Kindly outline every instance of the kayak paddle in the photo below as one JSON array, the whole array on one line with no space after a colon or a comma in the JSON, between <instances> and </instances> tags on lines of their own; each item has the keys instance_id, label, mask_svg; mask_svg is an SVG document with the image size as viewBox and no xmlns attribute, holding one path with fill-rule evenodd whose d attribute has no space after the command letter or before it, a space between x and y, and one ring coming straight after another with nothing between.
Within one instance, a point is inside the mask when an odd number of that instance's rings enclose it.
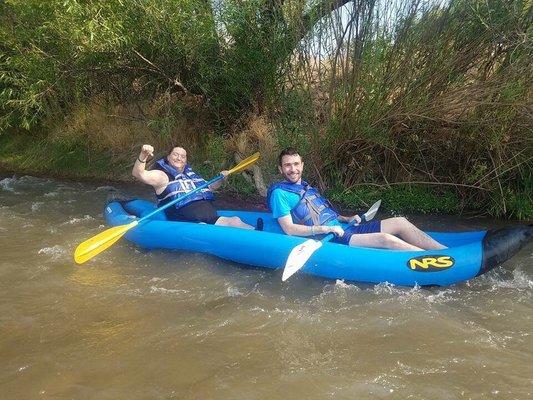
<instances>
[{"instance_id":1,"label":"kayak paddle","mask_svg":"<svg viewBox=\"0 0 533 400\"><path fill-rule=\"evenodd\" d=\"M150 217L199 191L224 178L224 175L220 174L206 183L162 206L145 216L128 224L112 227L94 236L78 245L74 254L75 263L82 264L108 248L121 238L126 232L150 219ZM260 156L259 151L251 156L243 160L237 165L228 171L228 175L232 173L238 172L244 169L258 160Z\"/></svg>"},{"instance_id":2,"label":"kayak paddle","mask_svg":"<svg viewBox=\"0 0 533 400\"><path fill-rule=\"evenodd\" d=\"M287 259L282 276L282 281L285 281L296 272L301 269L314 252L320 248L324 243L333 239L336 234L330 233L321 240L310 239L299 245L293 248ZM372 220L376 214L381 204L381 200L379 200L372 205L366 213L361 216L361 222L364 222ZM353 220L349 225L355 224Z\"/></svg>"}]
</instances>

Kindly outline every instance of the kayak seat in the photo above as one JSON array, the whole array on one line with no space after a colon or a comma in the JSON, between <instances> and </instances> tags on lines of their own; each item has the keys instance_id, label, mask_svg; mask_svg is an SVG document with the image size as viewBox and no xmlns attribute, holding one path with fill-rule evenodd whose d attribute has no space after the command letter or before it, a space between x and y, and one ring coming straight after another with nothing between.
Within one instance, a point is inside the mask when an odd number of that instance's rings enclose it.
<instances>
[{"instance_id":1,"label":"kayak seat","mask_svg":"<svg viewBox=\"0 0 533 400\"><path fill-rule=\"evenodd\" d=\"M123 207L128 213L136 216L141 218L147 215L157 209L154 203L146 200L141 199L137 199L123 203L122 202ZM165 212L161 211L152 216L150 219L157 220L165 221L167 220Z\"/></svg>"}]
</instances>

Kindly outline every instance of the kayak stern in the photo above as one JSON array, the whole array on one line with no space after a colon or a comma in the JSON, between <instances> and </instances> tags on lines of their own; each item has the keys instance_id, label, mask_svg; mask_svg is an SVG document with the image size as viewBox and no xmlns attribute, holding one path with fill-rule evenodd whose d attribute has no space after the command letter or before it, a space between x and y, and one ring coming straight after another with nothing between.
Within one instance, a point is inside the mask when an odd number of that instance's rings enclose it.
<instances>
[{"instance_id":1,"label":"kayak stern","mask_svg":"<svg viewBox=\"0 0 533 400\"><path fill-rule=\"evenodd\" d=\"M483 257L482 264L477 276L481 275L485 273L509 259L514 255L530 240L533 235L533 225L521 225L517 226L488 230L482 242L483 250Z\"/></svg>"}]
</instances>

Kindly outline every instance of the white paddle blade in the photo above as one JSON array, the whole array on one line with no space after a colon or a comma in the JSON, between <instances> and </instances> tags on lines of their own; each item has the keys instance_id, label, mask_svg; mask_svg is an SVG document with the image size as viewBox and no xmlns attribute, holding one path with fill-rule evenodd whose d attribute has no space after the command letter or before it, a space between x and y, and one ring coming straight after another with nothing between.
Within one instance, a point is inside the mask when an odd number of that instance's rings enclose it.
<instances>
[{"instance_id":1,"label":"white paddle blade","mask_svg":"<svg viewBox=\"0 0 533 400\"><path fill-rule=\"evenodd\" d=\"M322 241L318 241L310 239L294 248L289 255L282 275L282 281L285 281L291 276L303 267L306 262L311 256L314 252L322 246Z\"/></svg>"},{"instance_id":2,"label":"white paddle blade","mask_svg":"<svg viewBox=\"0 0 533 400\"><path fill-rule=\"evenodd\" d=\"M372 205L368 211L362 216L362 222L364 222L372 220L376 214L380 207L381 203L381 199L380 199Z\"/></svg>"}]
</instances>

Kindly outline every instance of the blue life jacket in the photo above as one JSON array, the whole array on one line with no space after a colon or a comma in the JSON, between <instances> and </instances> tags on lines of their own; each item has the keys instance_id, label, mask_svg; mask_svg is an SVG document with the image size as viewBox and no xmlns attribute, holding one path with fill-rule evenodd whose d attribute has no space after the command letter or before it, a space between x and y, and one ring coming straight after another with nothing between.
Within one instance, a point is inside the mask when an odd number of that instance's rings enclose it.
<instances>
[{"instance_id":1,"label":"blue life jacket","mask_svg":"<svg viewBox=\"0 0 533 400\"><path fill-rule=\"evenodd\" d=\"M300 199L294 208L291 209L291 215L294 223L310 226L324 225L340 216L336 211L334 211L331 205L325 198L321 196L317 190L312 187L306 182L302 180L302 184L291 183L286 181L275 183L269 187L267 195L267 202L270 209L270 200L273 190L280 189L299 195Z\"/></svg>"},{"instance_id":2,"label":"blue life jacket","mask_svg":"<svg viewBox=\"0 0 533 400\"><path fill-rule=\"evenodd\" d=\"M187 163L182 173L179 172L169 164L165 157L156 161L153 168L164 172L169 177L169 182L164 191L156 195L158 202L158 207L163 205L193 190L207 182L192 170ZM207 187L178 202L173 206L178 209L194 201L203 200L214 201L214 196L210 189Z\"/></svg>"}]
</instances>

